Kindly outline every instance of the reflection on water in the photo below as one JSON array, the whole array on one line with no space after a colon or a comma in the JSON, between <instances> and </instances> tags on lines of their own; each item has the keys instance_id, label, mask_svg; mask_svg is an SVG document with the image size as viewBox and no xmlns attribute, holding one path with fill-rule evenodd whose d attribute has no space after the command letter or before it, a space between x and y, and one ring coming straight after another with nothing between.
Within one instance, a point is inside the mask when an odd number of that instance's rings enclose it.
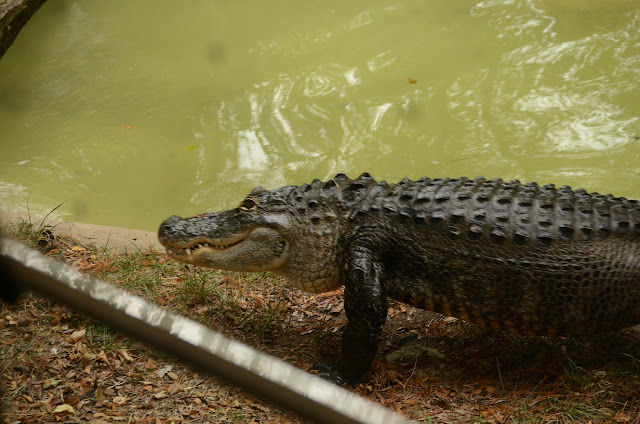
<instances>
[{"instance_id":1,"label":"reflection on water","mask_svg":"<svg viewBox=\"0 0 640 424\"><path fill-rule=\"evenodd\" d=\"M638 44L640 37L640 13L621 8L616 12L625 18L612 24L607 22L608 15L602 15L603 10L589 8L568 10L558 17L548 16L548 11L531 6L527 14L516 16L505 16L496 26L506 22L501 33L505 39L511 34L518 36L524 31L538 32L538 36L504 54L501 60L502 70L494 87L494 98L509 103L510 109L500 105L494 109L498 121L504 124L502 134L539 134L541 145L546 151L600 155L604 151L622 147L630 143L630 136L638 132L638 102L619 102L624 95L635 96L639 93L640 59ZM501 5L497 2L493 4L482 3L473 10L477 15L490 14ZM591 31L581 31L577 34L569 33L571 26L578 20L582 26L586 19ZM620 2L619 6L631 6L631 2Z\"/></svg>"},{"instance_id":2,"label":"reflection on water","mask_svg":"<svg viewBox=\"0 0 640 424\"><path fill-rule=\"evenodd\" d=\"M318 3L280 0L244 6L236 2L191 2L179 5L118 1L107 5L86 1L47 3L0 63L0 122L6 142L0 147L0 203L19 210L28 200L33 210L41 213L63 201L67 219L152 229L170 213L188 214L233 206L255 185L271 187L329 177L340 171L354 176L365 170L382 179L397 180L403 177L480 175L565 184L639 198L640 114L640 4L632 0L614 0L604 5L594 0L540 1L363 1Z\"/></svg>"}]
</instances>

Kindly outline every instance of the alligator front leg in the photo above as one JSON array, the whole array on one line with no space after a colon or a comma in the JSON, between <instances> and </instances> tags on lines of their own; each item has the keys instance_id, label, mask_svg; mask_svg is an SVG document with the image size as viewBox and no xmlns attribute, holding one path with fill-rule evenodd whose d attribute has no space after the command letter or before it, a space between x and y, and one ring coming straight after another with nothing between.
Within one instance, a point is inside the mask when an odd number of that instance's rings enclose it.
<instances>
[{"instance_id":1,"label":"alligator front leg","mask_svg":"<svg viewBox=\"0 0 640 424\"><path fill-rule=\"evenodd\" d=\"M369 368L372 361L376 354L381 332L387 316L387 301L383 278L383 268L380 262L375 261L369 248L358 246L351 249L346 270L345 283L344 306L348 321L342 337L342 349L340 361L336 367L329 367L322 365L315 366L321 376L340 383L346 382L352 385L357 385L361 377Z\"/></svg>"}]
</instances>

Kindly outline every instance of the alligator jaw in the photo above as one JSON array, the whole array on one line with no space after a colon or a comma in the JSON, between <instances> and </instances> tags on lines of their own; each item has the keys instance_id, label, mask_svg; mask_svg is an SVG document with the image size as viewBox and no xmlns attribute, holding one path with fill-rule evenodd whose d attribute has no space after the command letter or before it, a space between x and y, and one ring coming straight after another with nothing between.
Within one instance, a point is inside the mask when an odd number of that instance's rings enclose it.
<instances>
[{"instance_id":1,"label":"alligator jaw","mask_svg":"<svg viewBox=\"0 0 640 424\"><path fill-rule=\"evenodd\" d=\"M243 219L233 210L224 212L200 215L185 219L175 216L170 217L161 224L158 234L158 238L170 257L189 264L222 270L258 272L275 270L283 265L287 259L289 242L282 230L269 225L262 225L253 219Z\"/></svg>"},{"instance_id":2,"label":"alligator jaw","mask_svg":"<svg viewBox=\"0 0 640 424\"><path fill-rule=\"evenodd\" d=\"M234 247L246 239L252 231L248 230L224 239L217 239L206 237L190 241L185 244L171 240L161 240L161 243L164 245L169 256L173 258L184 262L191 263L198 262L198 257L209 252L223 251Z\"/></svg>"}]
</instances>

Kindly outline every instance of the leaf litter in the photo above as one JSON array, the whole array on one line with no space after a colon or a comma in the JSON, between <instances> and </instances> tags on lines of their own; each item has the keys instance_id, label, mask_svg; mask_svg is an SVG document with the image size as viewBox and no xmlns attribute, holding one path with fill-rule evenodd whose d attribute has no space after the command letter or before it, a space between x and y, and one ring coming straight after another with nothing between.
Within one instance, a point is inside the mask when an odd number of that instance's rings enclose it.
<instances>
[{"instance_id":1,"label":"leaf litter","mask_svg":"<svg viewBox=\"0 0 640 424\"><path fill-rule=\"evenodd\" d=\"M636 328L608 335L566 339L513 336L480 327L390 301L387 323L374 365L355 392L418 422L506 423L519 422L593 422L640 423L640 330ZM197 370L120 333L39 296L29 294L13 305L0 304L0 367L6 423L66 422L188 423L301 423L305 420L214 378L201 375ZM94 248L62 235L53 240L49 235L46 244L32 239L26 241L78 269L122 287L308 371L317 360L335 361L346 319L343 310L342 290L320 294L311 294L287 287L267 274L240 274L207 270L182 265L157 252L116 253Z\"/></svg>"}]
</instances>

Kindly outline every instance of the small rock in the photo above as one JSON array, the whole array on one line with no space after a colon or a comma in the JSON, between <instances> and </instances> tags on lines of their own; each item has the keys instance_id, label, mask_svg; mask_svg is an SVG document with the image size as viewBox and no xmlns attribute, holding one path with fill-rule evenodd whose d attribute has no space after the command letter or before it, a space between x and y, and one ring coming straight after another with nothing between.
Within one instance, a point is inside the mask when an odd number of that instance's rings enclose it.
<instances>
[{"instance_id":1,"label":"small rock","mask_svg":"<svg viewBox=\"0 0 640 424\"><path fill-rule=\"evenodd\" d=\"M426 352L428 348L420 344L412 344L400 348L388 354L386 357L387 362L393 364L406 365L410 363L413 363L417 360Z\"/></svg>"}]
</instances>

